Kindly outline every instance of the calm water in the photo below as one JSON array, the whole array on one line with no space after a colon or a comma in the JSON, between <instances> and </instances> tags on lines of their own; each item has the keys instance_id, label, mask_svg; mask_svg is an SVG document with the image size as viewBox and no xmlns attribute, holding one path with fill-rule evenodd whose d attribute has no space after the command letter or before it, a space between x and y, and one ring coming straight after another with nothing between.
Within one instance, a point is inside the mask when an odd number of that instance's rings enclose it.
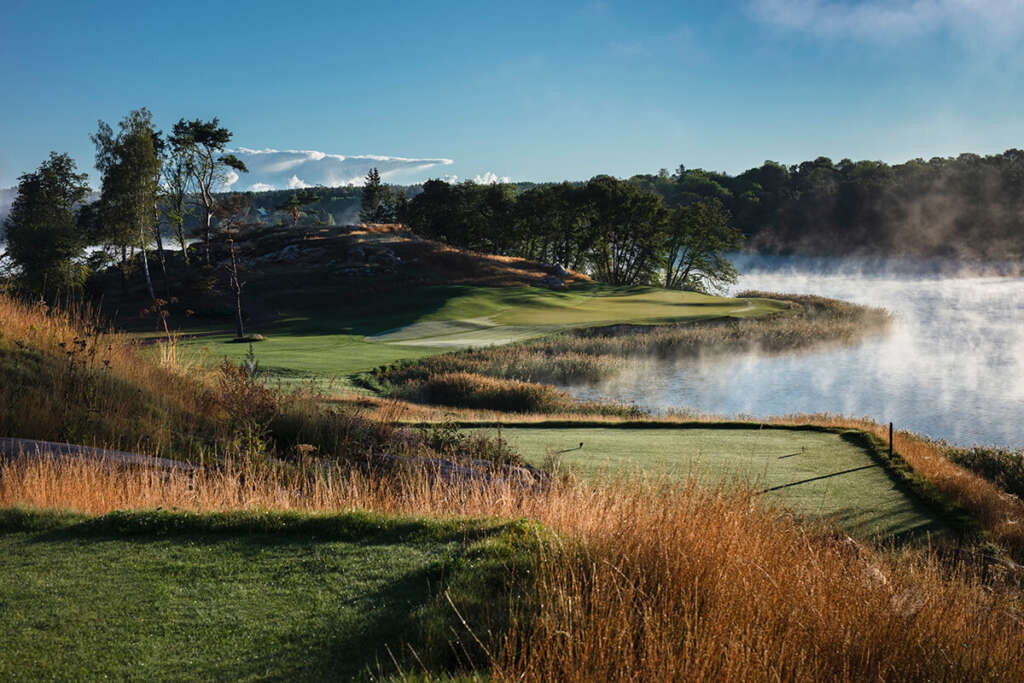
<instances>
[{"instance_id":1,"label":"calm water","mask_svg":"<svg viewBox=\"0 0 1024 683\"><path fill-rule=\"evenodd\" d=\"M868 417L963 445L978 443L1024 447L1024 278L962 275L955 277L932 274L929 264L908 268L906 263L881 269L860 263L790 258L745 257L736 261L742 275L735 291L749 289L816 294L888 308L897 317L890 334L851 347L784 356L747 355L726 360L682 362L671 364L638 364L637 370L599 387L570 389L577 396L617 398L657 411L686 408L708 413L764 416L798 412L826 412Z\"/></svg>"}]
</instances>

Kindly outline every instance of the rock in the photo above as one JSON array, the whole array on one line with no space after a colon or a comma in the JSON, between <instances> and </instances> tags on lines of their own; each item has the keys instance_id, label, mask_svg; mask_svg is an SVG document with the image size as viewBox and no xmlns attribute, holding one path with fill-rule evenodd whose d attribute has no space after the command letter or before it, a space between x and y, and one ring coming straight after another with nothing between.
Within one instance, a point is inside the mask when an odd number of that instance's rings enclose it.
<instances>
[{"instance_id":1,"label":"rock","mask_svg":"<svg viewBox=\"0 0 1024 683\"><path fill-rule=\"evenodd\" d=\"M366 255L365 251L360 247L356 246L349 249L347 256L348 261L361 263L366 261Z\"/></svg>"},{"instance_id":2,"label":"rock","mask_svg":"<svg viewBox=\"0 0 1024 683\"><path fill-rule=\"evenodd\" d=\"M557 265L553 267L554 275L560 278L567 278L572 276L572 273L565 268L561 265Z\"/></svg>"},{"instance_id":3,"label":"rock","mask_svg":"<svg viewBox=\"0 0 1024 683\"><path fill-rule=\"evenodd\" d=\"M565 290L568 288L562 280L554 276L549 275L541 279L540 284L543 286L553 290Z\"/></svg>"},{"instance_id":4,"label":"rock","mask_svg":"<svg viewBox=\"0 0 1024 683\"><path fill-rule=\"evenodd\" d=\"M385 265L397 265L399 260L395 255L393 251L388 248L374 254L371 261Z\"/></svg>"},{"instance_id":5,"label":"rock","mask_svg":"<svg viewBox=\"0 0 1024 683\"><path fill-rule=\"evenodd\" d=\"M278 252L275 260L282 261L293 261L298 259L300 250L298 244L293 244L287 246Z\"/></svg>"}]
</instances>

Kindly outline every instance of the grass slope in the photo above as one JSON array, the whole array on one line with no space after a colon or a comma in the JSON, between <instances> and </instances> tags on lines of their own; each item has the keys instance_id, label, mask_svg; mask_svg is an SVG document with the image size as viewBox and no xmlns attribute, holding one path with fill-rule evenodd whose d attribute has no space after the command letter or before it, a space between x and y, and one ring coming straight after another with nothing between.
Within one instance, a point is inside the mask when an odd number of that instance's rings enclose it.
<instances>
[{"instance_id":1,"label":"grass slope","mask_svg":"<svg viewBox=\"0 0 1024 683\"><path fill-rule=\"evenodd\" d=\"M724 317L751 317L782 309L785 305L764 299L735 299L651 288L620 288L587 283L562 292L536 287L433 286L381 293L357 302L338 300L299 301L293 311L282 311L274 323L258 330L268 338L256 346L256 354L269 376L286 383L306 379L334 379L345 386L350 375L401 360L417 359L460 348L487 346L536 337L569 328L621 324L654 324ZM239 360L249 351L247 345L230 343L233 332L193 326L182 330L181 349L197 360L218 361L225 356Z\"/></svg>"},{"instance_id":2,"label":"grass slope","mask_svg":"<svg viewBox=\"0 0 1024 683\"><path fill-rule=\"evenodd\" d=\"M119 513L91 519L72 516L0 510L0 622L6 637L0 652L0 678L85 679L104 677L145 680L228 679L342 680L395 670L387 647L404 667L419 669L406 644L414 646L425 663L444 668L450 630L436 643L424 638L430 626L448 628L450 608L435 601L442 583L451 586L454 602L494 600L494 585L487 583L488 571L496 570L502 527L496 523L418 521L361 514L318 517L277 514L190 515L182 513Z\"/></svg>"},{"instance_id":3,"label":"grass slope","mask_svg":"<svg viewBox=\"0 0 1024 683\"><path fill-rule=\"evenodd\" d=\"M838 524L848 533L864 538L879 536L887 539L920 538L930 534L944 535L947 529L931 510L898 486L866 450L835 433L793 429L667 427L655 428L620 426L598 427L518 427L503 427L501 433L529 464L542 465L550 454L556 455L560 464L587 478L642 474L683 479L694 474L710 485L737 477L766 490L767 495L804 516L825 518Z\"/></svg>"}]
</instances>

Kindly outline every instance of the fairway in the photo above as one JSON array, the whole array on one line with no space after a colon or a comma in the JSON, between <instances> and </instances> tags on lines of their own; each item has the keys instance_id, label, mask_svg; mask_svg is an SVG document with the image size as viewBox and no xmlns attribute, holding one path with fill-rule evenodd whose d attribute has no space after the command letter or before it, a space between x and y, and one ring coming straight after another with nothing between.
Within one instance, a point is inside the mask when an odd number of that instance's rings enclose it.
<instances>
[{"instance_id":1,"label":"fairway","mask_svg":"<svg viewBox=\"0 0 1024 683\"><path fill-rule=\"evenodd\" d=\"M81 680L102 677L137 680L341 680L394 669L388 647L405 667L419 667L402 643L414 644L427 657L421 628L443 580L452 580L450 565L466 555L467 544L500 534L500 525L422 522L355 514L324 517L229 515L205 516L170 513L119 513L95 520L0 510L0 621L5 637L0 652L0 678ZM473 584L471 590L484 600L487 590Z\"/></svg>"},{"instance_id":2,"label":"fairway","mask_svg":"<svg viewBox=\"0 0 1024 683\"><path fill-rule=\"evenodd\" d=\"M534 287L437 286L379 295L377 299L355 303L343 300L303 302L314 309L283 312L270 326L252 330L268 337L254 346L260 366L271 380L288 384L301 381L334 381L337 387L349 388L350 375L401 360L410 360L464 348L510 343L572 328L618 324L659 324L725 317L752 317L783 309L786 305L765 299L736 299L645 287L627 288L598 285L579 285L563 292ZM215 363L227 357L239 362L248 351L248 345L231 343L234 334L227 330L185 328L179 346L183 355L194 362Z\"/></svg>"},{"instance_id":3,"label":"fairway","mask_svg":"<svg viewBox=\"0 0 1024 683\"><path fill-rule=\"evenodd\" d=\"M642 474L683 478L694 475L711 484L739 477L760 489L768 489L766 495L805 516L833 519L848 532L859 537L914 537L944 533L945 527L921 503L899 489L869 453L835 433L792 429L762 429L755 427L714 428L584 427L502 427L501 434L531 465L542 465L548 453L556 454L561 463L587 478Z\"/></svg>"}]
</instances>

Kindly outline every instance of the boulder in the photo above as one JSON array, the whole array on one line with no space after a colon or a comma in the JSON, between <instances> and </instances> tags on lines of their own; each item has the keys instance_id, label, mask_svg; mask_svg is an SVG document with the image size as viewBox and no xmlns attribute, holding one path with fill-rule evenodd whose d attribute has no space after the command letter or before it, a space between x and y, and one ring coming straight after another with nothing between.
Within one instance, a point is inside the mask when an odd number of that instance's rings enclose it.
<instances>
[{"instance_id":1,"label":"boulder","mask_svg":"<svg viewBox=\"0 0 1024 683\"><path fill-rule=\"evenodd\" d=\"M554 276L549 275L542 278L540 282L541 285L550 289L559 291L568 289L562 280Z\"/></svg>"}]
</instances>

